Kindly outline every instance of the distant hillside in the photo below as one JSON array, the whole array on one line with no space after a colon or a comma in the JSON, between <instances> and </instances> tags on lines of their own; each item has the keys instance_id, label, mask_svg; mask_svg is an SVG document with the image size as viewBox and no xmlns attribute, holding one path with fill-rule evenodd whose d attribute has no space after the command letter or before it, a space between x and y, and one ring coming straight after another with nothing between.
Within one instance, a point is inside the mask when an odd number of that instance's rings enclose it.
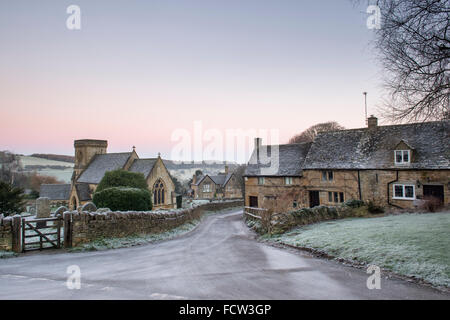
<instances>
[{"instance_id":1,"label":"distant hillside","mask_svg":"<svg viewBox=\"0 0 450 320\"><path fill-rule=\"evenodd\" d=\"M19 156L22 169L23 172L35 172L41 175L51 176L56 178L58 180L68 183L70 182L73 171L74 164L70 162L64 161L60 161L38 157L30 156Z\"/></svg>"},{"instance_id":2,"label":"distant hillside","mask_svg":"<svg viewBox=\"0 0 450 320\"><path fill-rule=\"evenodd\" d=\"M58 161L73 163L74 163L75 159L74 156L63 155L51 154L32 154L31 157L41 158L44 159Z\"/></svg>"}]
</instances>

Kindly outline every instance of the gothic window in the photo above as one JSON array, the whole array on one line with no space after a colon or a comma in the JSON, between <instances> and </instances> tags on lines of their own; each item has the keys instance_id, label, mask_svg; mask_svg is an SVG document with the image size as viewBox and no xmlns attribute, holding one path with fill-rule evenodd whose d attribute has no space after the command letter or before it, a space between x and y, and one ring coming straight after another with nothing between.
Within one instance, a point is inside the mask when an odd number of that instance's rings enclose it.
<instances>
[{"instance_id":1,"label":"gothic window","mask_svg":"<svg viewBox=\"0 0 450 320\"><path fill-rule=\"evenodd\" d=\"M165 188L163 183L161 179L158 179L154 185L153 190L153 201L154 205L161 205L165 203Z\"/></svg>"}]
</instances>

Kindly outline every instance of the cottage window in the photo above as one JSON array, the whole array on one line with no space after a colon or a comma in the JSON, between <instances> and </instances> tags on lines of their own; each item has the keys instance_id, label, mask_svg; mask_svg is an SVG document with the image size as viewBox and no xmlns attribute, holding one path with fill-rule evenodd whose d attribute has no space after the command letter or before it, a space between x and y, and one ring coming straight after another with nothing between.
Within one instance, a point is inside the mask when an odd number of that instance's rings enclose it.
<instances>
[{"instance_id":1,"label":"cottage window","mask_svg":"<svg viewBox=\"0 0 450 320\"><path fill-rule=\"evenodd\" d=\"M328 192L328 200L329 202L333 202L333 193L332 192Z\"/></svg>"},{"instance_id":2,"label":"cottage window","mask_svg":"<svg viewBox=\"0 0 450 320\"><path fill-rule=\"evenodd\" d=\"M410 150L395 150L395 164L409 164L410 162Z\"/></svg>"},{"instance_id":3,"label":"cottage window","mask_svg":"<svg viewBox=\"0 0 450 320\"><path fill-rule=\"evenodd\" d=\"M344 193L342 192L339 193L340 202L343 203L344 201Z\"/></svg>"},{"instance_id":4,"label":"cottage window","mask_svg":"<svg viewBox=\"0 0 450 320\"><path fill-rule=\"evenodd\" d=\"M264 177L258 177L258 184L260 185L264 185L265 184L265 180Z\"/></svg>"},{"instance_id":5,"label":"cottage window","mask_svg":"<svg viewBox=\"0 0 450 320\"><path fill-rule=\"evenodd\" d=\"M414 200L415 198L415 187L416 186L412 185L395 184L393 187L394 189L394 193L393 198L395 199L399 199Z\"/></svg>"},{"instance_id":6,"label":"cottage window","mask_svg":"<svg viewBox=\"0 0 450 320\"><path fill-rule=\"evenodd\" d=\"M333 171L322 171L322 180L325 181L333 181L334 177Z\"/></svg>"},{"instance_id":7,"label":"cottage window","mask_svg":"<svg viewBox=\"0 0 450 320\"><path fill-rule=\"evenodd\" d=\"M211 192L211 185L209 184L204 184L203 187L203 192L207 193L210 192Z\"/></svg>"},{"instance_id":8,"label":"cottage window","mask_svg":"<svg viewBox=\"0 0 450 320\"><path fill-rule=\"evenodd\" d=\"M285 177L285 184L288 185L292 185L293 182L293 178L291 177Z\"/></svg>"}]
</instances>

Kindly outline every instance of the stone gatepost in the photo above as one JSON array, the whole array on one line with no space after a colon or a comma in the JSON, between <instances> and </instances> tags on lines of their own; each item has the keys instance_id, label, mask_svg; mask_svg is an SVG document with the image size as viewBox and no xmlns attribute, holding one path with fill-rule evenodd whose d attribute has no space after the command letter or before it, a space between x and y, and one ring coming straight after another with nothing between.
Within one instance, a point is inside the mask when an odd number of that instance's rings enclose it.
<instances>
[{"instance_id":1,"label":"stone gatepost","mask_svg":"<svg viewBox=\"0 0 450 320\"><path fill-rule=\"evenodd\" d=\"M22 251L22 243L21 239L22 231L22 219L20 215L14 215L12 218L12 250L17 253L23 252Z\"/></svg>"},{"instance_id":2,"label":"stone gatepost","mask_svg":"<svg viewBox=\"0 0 450 320\"><path fill-rule=\"evenodd\" d=\"M36 218L49 218L51 213L50 206L50 199L46 197L41 197L37 199L36 200ZM38 228L41 228L46 226L46 222L40 222L36 224Z\"/></svg>"},{"instance_id":3,"label":"stone gatepost","mask_svg":"<svg viewBox=\"0 0 450 320\"><path fill-rule=\"evenodd\" d=\"M71 248L72 246L72 233L73 229L72 224L72 213L68 211L67 211L63 213L63 218L64 238L64 247L67 248Z\"/></svg>"}]
</instances>

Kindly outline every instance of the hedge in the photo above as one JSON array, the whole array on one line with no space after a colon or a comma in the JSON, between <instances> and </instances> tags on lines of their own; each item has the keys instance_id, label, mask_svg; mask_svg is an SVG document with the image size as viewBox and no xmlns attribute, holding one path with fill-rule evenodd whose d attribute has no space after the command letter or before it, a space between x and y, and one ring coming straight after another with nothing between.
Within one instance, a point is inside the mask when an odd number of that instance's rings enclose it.
<instances>
[{"instance_id":1,"label":"hedge","mask_svg":"<svg viewBox=\"0 0 450 320\"><path fill-rule=\"evenodd\" d=\"M149 211L152 209L152 205L150 192L146 189L133 188L125 187L111 187L95 193L93 197L93 201L95 205L99 208L108 208L114 211Z\"/></svg>"},{"instance_id":2,"label":"hedge","mask_svg":"<svg viewBox=\"0 0 450 320\"><path fill-rule=\"evenodd\" d=\"M99 192L108 188L115 187L126 187L142 189L147 189L147 183L143 174L139 173L126 171L122 169L106 172L96 189L96 192Z\"/></svg>"}]
</instances>

